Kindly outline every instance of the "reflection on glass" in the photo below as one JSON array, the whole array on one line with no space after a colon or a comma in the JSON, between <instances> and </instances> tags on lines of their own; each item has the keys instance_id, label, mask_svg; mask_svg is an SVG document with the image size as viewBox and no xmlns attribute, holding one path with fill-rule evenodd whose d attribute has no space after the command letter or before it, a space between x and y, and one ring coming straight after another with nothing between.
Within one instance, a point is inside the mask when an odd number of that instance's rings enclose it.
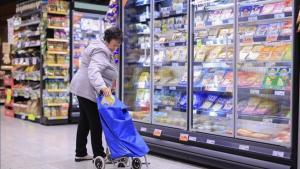
<instances>
[{"instance_id":1,"label":"reflection on glass","mask_svg":"<svg viewBox=\"0 0 300 169\"><path fill-rule=\"evenodd\" d=\"M202 2L198 1L193 4L194 21L193 26L194 37L193 78L193 102L192 129L201 132L205 132L223 135L233 136L233 89L234 83L233 79L234 39L234 31L233 27L234 19L234 5L232 0L227 1L212 1Z\"/></svg>"},{"instance_id":2,"label":"reflection on glass","mask_svg":"<svg viewBox=\"0 0 300 169\"><path fill-rule=\"evenodd\" d=\"M150 63L151 59L150 52L150 4L149 2L133 0L128 0L125 5L124 12L124 32L125 36L124 45L124 72L123 76L124 80L123 89L124 90L123 94L124 102L128 107L133 119L139 121L150 122Z\"/></svg>"},{"instance_id":3,"label":"reflection on glass","mask_svg":"<svg viewBox=\"0 0 300 169\"><path fill-rule=\"evenodd\" d=\"M287 0L272 2L274 1L250 1L246 0L239 2L239 21L240 51L238 61L237 83L238 89L238 100L237 111L238 115L237 124L237 137L270 143L290 146L291 96L292 60L292 36L292 5L292 1Z\"/></svg>"}]
</instances>

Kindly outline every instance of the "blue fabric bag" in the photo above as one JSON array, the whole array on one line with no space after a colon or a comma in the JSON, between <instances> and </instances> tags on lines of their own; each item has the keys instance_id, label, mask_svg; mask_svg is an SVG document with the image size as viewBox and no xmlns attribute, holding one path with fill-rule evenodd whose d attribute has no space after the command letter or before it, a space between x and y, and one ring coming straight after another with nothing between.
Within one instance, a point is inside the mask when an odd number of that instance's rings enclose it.
<instances>
[{"instance_id":1,"label":"blue fabric bag","mask_svg":"<svg viewBox=\"0 0 300 169\"><path fill-rule=\"evenodd\" d=\"M114 96L112 96L114 101L110 104L104 96L99 96L97 100L98 110L102 126L111 155L111 158L114 159L122 157L141 157L145 155L149 152L149 148L143 139L137 131L134 125L126 106L117 98Z\"/></svg>"}]
</instances>

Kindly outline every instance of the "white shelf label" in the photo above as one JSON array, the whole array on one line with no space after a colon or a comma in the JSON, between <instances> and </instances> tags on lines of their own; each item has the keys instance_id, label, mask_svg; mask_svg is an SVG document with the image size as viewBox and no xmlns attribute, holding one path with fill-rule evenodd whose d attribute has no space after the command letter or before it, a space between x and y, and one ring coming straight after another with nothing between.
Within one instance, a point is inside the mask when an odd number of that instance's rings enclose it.
<instances>
[{"instance_id":1,"label":"white shelf label","mask_svg":"<svg viewBox=\"0 0 300 169\"><path fill-rule=\"evenodd\" d=\"M273 151L272 155L278 157L284 157L284 152L278 151Z\"/></svg>"},{"instance_id":2,"label":"white shelf label","mask_svg":"<svg viewBox=\"0 0 300 169\"><path fill-rule=\"evenodd\" d=\"M249 17L248 20L249 21L257 21L257 16L251 16L253 17Z\"/></svg>"},{"instance_id":3,"label":"white shelf label","mask_svg":"<svg viewBox=\"0 0 300 169\"><path fill-rule=\"evenodd\" d=\"M249 151L249 146L247 145L239 145L239 149L242 150Z\"/></svg>"},{"instance_id":4,"label":"white shelf label","mask_svg":"<svg viewBox=\"0 0 300 169\"><path fill-rule=\"evenodd\" d=\"M193 112L193 114L197 114L197 110L194 109Z\"/></svg>"},{"instance_id":5,"label":"white shelf label","mask_svg":"<svg viewBox=\"0 0 300 169\"><path fill-rule=\"evenodd\" d=\"M274 18L278 19L283 18L285 17L284 13L279 13L281 14L274 14Z\"/></svg>"},{"instance_id":6,"label":"white shelf label","mask_svg":"<svg viewBox=\"0 0 300 169\"><path fill-rule=\"evenodd\" d=\"M250 94L260 94L260 91L255 89L251 89L250 92Z\"/></svg>"},{"instance_id":7,"label":"white shelf label","mask_svg":"<svg viewBox=\"0 0 300 169\"><path fill-rule=\"evenodd\" d=\"M25 119L27 117L25 115L21 115L21 119Z\"/></svg>"},{"instance_id":8,"label":"white shelf label","mask_svg":"<svg viewBox=\"0 0 300 169\"><path fill-rule=\"evenodd\" d=\"M285 95L285 91L275 91L274 94L278 96L284 96Z\"/></svg>"},{"instance_id":9,"label":"white shelf label","mask_svg":"<svg viewBox=\"0 0 300 169\"><path fill-rule=\"evenodd\" d=\"M145 87L145 83L141 82L139 82L137 86L139 87L137 88L144 88Z\"/></svg>"},{"instance_id":10,"label":"white shelf label","mask_svg":"<svg viewBox=\"0 0 300 169\"><path fill-rule=\"evenodd\" d=\"M166 108L167 111L172 111L172 107L168 106Z\"/></svg>"},{"instance_id":11,"label":"white shelf label","mask_svg":"<svg viewBox=\"0 0 300 169\"><path fill-rule=\"evenodd\" d=\"M172 66L177 67L179 66L179 63L172 63Z\"/></svg>"},{"instance_id":12,"label":"white shelf label","mask_svg":"<svg viewBox=\"0 0 300 169\"><path fill-rule=\"evenodd\" d=\"M162 89L164 87L160 86L156 86L156 89Z\"/></svg>"},{"instance_id":13,"label":"white shelf label","mask_svg":"<svg viewBox=\"0 0 300 169\"><path fill-rule=\"evenodd\" d=\"M263 122L270 123L274 122L273 121L273 120L269 118L265 118L264 117Z\"/></svg>"},{"instance_id":14,"label":"white shelf label","mask_svg":"<svg viewBox=\"0 0 300 169\"><path fill-rule=\"evenodd\" d=\"M174 86L169 87L170 90L176 90L176 87Z\"/></svg>"},{"instance_id":15,"label":"white shelf label","mask_svg":"<svg viewBox=\"0 0 300 169\"><path fill-rule=\"evenodd\" d=\"M208 144L210 144L214 145L215 144L215 140L213 140L207 139L206 142Z\"/></svg>"},{"instance_id":16,"label":"white shelf label","mask_svg":"<svg viewBox=\"0 0 300 169\"><path fill-rule=\"evenodd\" d=\"M143 127L142 128L141 126L140 131L145 132L147 131L147 128Z\"/></svg>"},{"instance_id":17,"label":"white shelf label","mask_svg":"<svg viewBox=\"0 0 300 169\"><path fill-rule=\"evenodd\" d=\"M154 105L153 107L154 109L158 109L158 105Z\"/></svg>"},{"instance_id":18,"label":"white shelf label","mask_svg":"<svg viewBox=\"0 0 300 169\"><path fill-rule=\"evenodd\" d=\"M170 42L169 45L171 47L175 46L175 42Z\"/></svg>"},{"instance_id":19,"label":"white shelf label","mask_svg":"<svg viewBox=\"0 0 300 169\"><path fill-rule=\"evenodd\" d=\"M196 142L197 140L197 138L195 137L190 136L189 139L191 141L192 141Z\"/></svg>"},{"instance_id":20,"label":"white shelf label","mask_svg":"<svg viewBox=\"0 0 300 169\"><path fill-rule=\"evenodd\" d=\"M37 64L37 58L35 57L32 58L32 63L33 65Z\"/></svg>"}]
</instances>

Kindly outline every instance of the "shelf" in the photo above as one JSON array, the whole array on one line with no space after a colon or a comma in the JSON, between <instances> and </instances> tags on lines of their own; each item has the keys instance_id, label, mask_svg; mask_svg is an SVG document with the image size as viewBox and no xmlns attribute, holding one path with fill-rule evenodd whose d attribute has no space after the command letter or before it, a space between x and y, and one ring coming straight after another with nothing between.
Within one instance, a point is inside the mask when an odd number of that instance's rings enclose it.
<instances>
[{"instance_id":1,"label":"shelf","mask_svg":"<svg viewBox=\"0 0 300 169\"><path fill-rule=\"evenodd\" d=\"M27 48L40 47L41 45L41 43L37 43L39 44L32 44L19 47L15 48L18 50L26 49Z\"/></svg>"},{"instance_id":2,"label":"shelf","mask_svg":"<svg viewBox=\"0 0 300 169\"><path fill-rule=\"evenodd\" d=\"M1 66L1 70L12 70L13 68L13 66Z\"/></svg>"},{"instance_id":3,"label":"shelf","mask_svg":"<svg viewBox=\"0 0 300 169\"><path fill-rule=\"evenodd\" d=\"M51 29L59 29L64 30L69 28L67 27L54 26L48 25L48 27L46 28Z\"/></svg>"},{"instance_id":4,"label":"shelf","mask_svg":"<svg viewBox=\"0 0 300 169\"><path fill-rule=\"evenodd\" d=\"M244 60L246 61L242 61L238 62L238 64L243 66L244 68L246 64L246 67L251 67L249 66L256 67L292 67L292 61L271 61L273 60L268 61L264 61L248 60Z\"/></svg>"},{"instance_id":5,"label":"shelf","mask_svg":"<svg viewBox=\"0 0 300 169\"><path fill-rule=\"evenodd\" d=\"M68 15L68 12L66 11L63 12L59 11L54 11L48 10L47 13L50 14L63 15Z\"/></svg>"},{"instance_id":6,"label":"shelf","mask_svg":"<svg viewBox=\"0 0 300 169\"><path fill-rule=\"evenodd\" d=\"M70 41L66 39L59 39L47 38L47 41L52 42L63 42L67 43Z\"/></svg>"},{"instance_id":7,"label":"shelf","mask_svg":"<svg viewBox=\"0 0 300 169\"><path fill-rule=\"evenodd\" d=\"M255 45L263 43L273 43L286 42L292 40L291 35L280 35L277 37L277 41L267 41L267 36L257 36L251 37L250 36L251 40L247 39L246 40L242 38L240 40L241 45Z\"/></svg>"},{"instance_id":8,"label":"shelf","mask_svg":"<svg viewBox=\"0 0 300 169\"><path fill-rule=\"evenodd\" d=\"M234 19L227 19L225 20L213 22L211 21L203 21L202 25L204 25L200 28L197 28L197 27L193 30L197 32L197 31L208 30L214 28L223 28L231 26L233 27L234 21Z\"/></svg>"},{"instance_id":9,"label":"shelf","mask_svg":"<svg viewBox=\"0 0 300 169\"><path fill-rule=\"evenodd\" d=\"M69 103L47 103L49 104L44 104L44 106L49 107L60 107L60 106L64 107L68 107L69 105Z\"/></svg>"},{"instance_id":10,"label":"shelf","mask_svg":"<svg viewBox=\"0 0 300 169\"><path fill-rule=\"evenodd\" d=\"M28 10L24 12L18 13L16 14L21 17L32 16L34 14L39 13L43 10L39 9L30 9L32 10Z\"/></svg>"},{"instance_id":11,"label":"shelf","mask_svg":"<svg viewBox=\"0 0 300 169\"><path fill-rule=\"evenodd\" d=\"M41 20L34 20L36 21L31 21L27 23L25 23L15 26L15 30L16 30L22 27L34 25L40 24Z\"/></svg>"},{"instance_id":12,"label":"shelf","mask_svg":"<svg viewBox=\"0 0 300 169\"><path fill-rule=\"evenodd\" d=\"M283 96L289 96L291 95L291 91L290 90L270 89L255 88L251 87L239 87L238 85L238 92L240 92L256 95L266 95L270 96L270 95L282 97Z\"/></svg>"},{"instance_id":13,"label":"shelf","mask_svg":"<svg viewBox=\"0 0 300 169\"><path fill-rule=\"evenodd\" d=\"M157 48L156 44L157 45L162 45L166 47L170 47L181 46L186 46L187 44L187 42L185 41L176 41L172 42L166 42L153 44L155 45L155 48Z\"/></svg>"},{"instance_id":14,"label":"shelf","mask_svg":"<svg viewBox=\"0 0 300 169\"><path fill-rule=\"evenodd\" d=\"M169 11L169 13L163 13L165 14L161 13L160 16L155 18L155 20L167 19L166 18L181 16L186 15L187 15L187 12L184 12L187 10L177 11L176 11L172 10L174 11Z\"/></svg>"},{"instance_id":15,"label":"shelf","mask_svg":"<svg viewBox=\"0 0 300 169\"><path fill-rule=\"evenodd\" d=\"M239 20L239 24L248 24L246 25L252 24L256 24L270 22L280 21L288 19L292 19L292 12L283 12L285 13L271 14L263 15L253 16L245 17L241 17L237 20Z\"/></svg>"},{"instance_id":16,"label":"shelf","mask_svg":"<svg viewBox=\"0 0 300 169\"><path fill-rule=\"evenodd\" d=\"M66 76L44 76L44 79L64 79L64 80L69 77Z\"/></svg>"},{"instance_id":17,"label":"shelf","mask_svg":"<svg viewBox=\"0 0 300 169\"><path fill-rule=\"evenodd\" d=\"M165 85L155 84L154 83L155 89L160 90L164 89L178 91L178 90L182 90L186 91L187 90L187 86L171 86Z\"/></svg>"},{"instance_id":18,"label":"shelf","mask_svg":"<svg viewBox=\"0 0 300 169\"><path fill-rule=\"evenodd\" d=\"M223 60L221 59L219 60L207 62L206 61L202 62L195 61L193 62L193 66L196 67L200 66L202 68L216 68L229 69L233 69L233 64L232 66L233 61L231 60Z\"/></svg>"},{"instance_id":19,"label":"shelf","mask_svg":"<svg viewBox=\"0 0 300 169\"><path fill-rule=\"evenodd\" d=\"M42 34L38 31L34 31L36 32L25 33L21 34L20 32L17 37L20 38L27 38L39 36Z\"/></svg>"},{"instance_id":20,"label":"shelf","mask_svg":"<svg viewBox=\"0 0 300 169\"><path fill-rule=\"evenodd\" d=\"M227 87L208 87L196 85L193 88L193 92L205 92L218 93L222 93L226 95L232 96L232 90L227 89Z\"/></svg>"},{"instance_id":21,"label":"shelf","mask_svg":"<svg viewBox=\"0 0 300 169\"><path fill-rule=\"evenodd\" d=\"M195 13L208 12L206 11L220 10L229 8L233 8L234 6L234 4L232 3L228 3L224 4L219 4L212 6L201 6L203 7L197 10L195 10Z\"/></svg>"},{"instance_id":22,"label":"shelf","mask_svg":"<svg viewBox=\"0 0 300 169\"><path fill-rule=\"evenodd\" d=\"M44 64L44 67L58 67L67 68L70 66L67 64Z\"/></svg>"},{"instance_id":23,"label":"shelf","mask_svg":"<svg viewBox=\"0 0 300 169\"><path fill-rule=\"evenodd\" d=\"M68 116L54 116L50 117L45 117L49 120L55 120L68 119Z\"/></svg>"},{"instance_id":24,"label":"shelf","mask_svg":"<svg viewBox=\"0 0 300 169\"><path fill-rule=\"evenodd\" d=\"M253 5L262 5L272 3L282 2L282 0L258 0L260 1L257 0L256 2L254 1L239 2L238 5L242 6Z\"/></svg>"},{"instance_id":25,"label":"shelf","mask_svg":"<svg viewBox=\"0 0 300 169\"><path fill-rule=\"evenodd\" d=\"M67 92L70 90L66 89L46 89L47 92L55 92L53 93L58 92Z\"/></svg>"},{"instance_id":26,"label":"shelf","mask_svg":"<svg viewBox=\"0 0 300 169\"><path fill-rule=\"evenodd\" d=\"M238 115L238 119L245 120L255 121L267 123L280 124L290 124L290 118L286 117L275 116L265 115L259 115L245 114L239 113Z\"/></svg>"},{"instance_id":27,"label":"shelf","mask_svg":"<svg viewBox=\"0 0 300 169\"><path fill-rule=\"evenodd\" d=\"M57 54L66 55L70 52L66 51L47 51L47 54Z\"/></svg>"},{"instance_id":28,"label":"shelf","mask_svg":"<svg viewBox=\"0 0 300 169\"><path fill-rule=\"evenodd\" d=\"M199 116L203 116L218 117L227 118L231 118L233 117L232 110L230 111L219 110L215 111L217 110L207 109L197 109L199 110L194 110L192 111L198 114L193 116L196 116L194 117Z\"/></svg>"}]
</instances>

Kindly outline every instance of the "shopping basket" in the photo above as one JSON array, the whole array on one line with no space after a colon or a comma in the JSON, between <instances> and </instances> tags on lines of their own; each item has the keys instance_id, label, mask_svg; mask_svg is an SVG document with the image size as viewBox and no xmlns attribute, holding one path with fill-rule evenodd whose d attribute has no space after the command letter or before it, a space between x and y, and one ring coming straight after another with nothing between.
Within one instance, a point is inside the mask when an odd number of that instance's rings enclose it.
<instances>
[{"instance_id":1,"label":"shopping basket","mask_svg":"<svg viewBox=\"0 0 300 169\"><path fill-rule=\"evenodd\" d=\"M104 97L102 95L98 97L97 102L99 115L109 151L110 155L110 159L113 164L117 164L118 167L130 167L134 169L140 169L142 166L142 164L146 164L147 168L149 163L147 161L146 154L150 151L147 145L136 129L134 125L131 117L128 111L126 106L116 97L112 95L111 97ZM94 161L95 167L98 169L103 169L105 166L105 160L101 157L97 157ZM142 163L139 157L144 157L146 163Z\"/></svg>"}]
</instances>

